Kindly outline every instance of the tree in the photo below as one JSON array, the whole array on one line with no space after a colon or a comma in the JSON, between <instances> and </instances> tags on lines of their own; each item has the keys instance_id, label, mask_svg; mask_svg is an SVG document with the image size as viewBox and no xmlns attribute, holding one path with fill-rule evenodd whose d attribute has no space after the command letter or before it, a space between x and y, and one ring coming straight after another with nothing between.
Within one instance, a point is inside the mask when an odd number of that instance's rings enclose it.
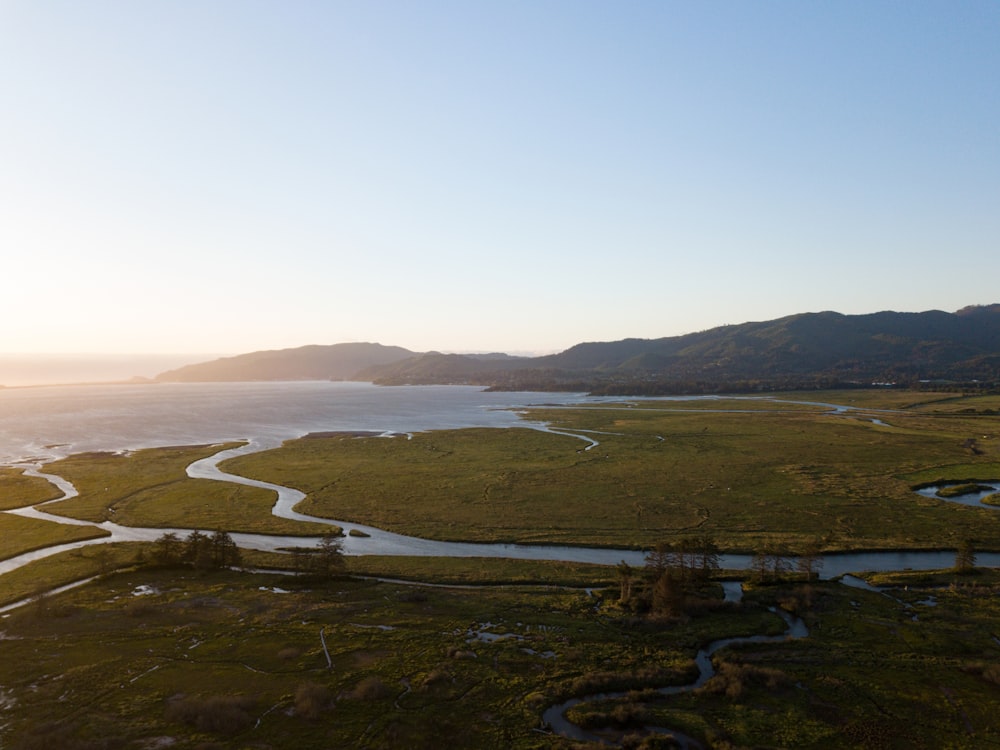
<instances>
[{"instance_id":1,"label":"tree","mask_svg":"<svg viewBox=\"0 0 1000 750\"><path fill-rule=\"evenodd\" d=\"M182 558L184 562L197 568L202 569L213 567L213 560L211 539L205 534L197 530L192 530L184 542L183 554Z\"/></svg>"},{"instance_id":2,"label":"tree","mask_svg":"<svg viewBox=\"0 0 1000 750\"><path fill-rule=\"evenodd\" d=\"M771 544L766 544L762 549L755 553L751 561L750 566L755 582L760 583L774 582L783 577L791 568L789 561L785 558L784 553Z\"/></svg>"},{"instance_id":3,"label":"tree","mask_svg":"<svg viewBox=\"0 0 1000 750\"><path fill-rule=\"evenodd\" d=\"M626 604L631 598L632 588L634 577L634 569L623 560L617 566L620 584L620 592L619 603Z\"/></svg>"},{"instance_id":4,"label":"tree","mask_svg":"<svg viewBox=\"0 0 1000 750\"><path fill-rule=\"evenodd\" d=\"M671 546L665 542L659 542L654 549L647 554L645 560L645 566L648 577L654 581L673 564L673 558L674 554Z\"/></svg>"},{"instance_id":5,"label":"tree","mask_svg":"<svg viewBox=\"0 0 1000 750\"><path fill-rule=\"evenodd\" d=\"M654 583L652 593L652 609L654 613L671 617L680 615L684 613L685 585L681 572L676 569L668 569Z\"/></svg>"},{"instance_id":6,"label":"tree","mask_svg":"<svg viewBox=\"0 0 1000 750\"><path fill-rule=\"evenodd\" d=\"M236 566L240 565L241 561L241 555L238 547L228 533L220 529L215 532L210 539L210 546L213 566L217 568Z\"/></svg>"},{"instance_id":7,"label":"tree","mask_svg":"<svg viewBox=\"0 0 1000 750\"><path fill-rule=\"evenodd\" d=\"M180 561L181 551L181 543L176 533L172 532L167 532L162 535L155 541L156 549L154 554L154 558L157 563L161 565L175 565Z\"/></svg>"},{"instance_id":8,"label":"tree","mask_svg":"<svg viewBox=\"0 0 1000 750\"><path fill-rule=\"evenodd\" d=\"M823 566L823 562L821 554L821 546L819 540L813 540L808 542L799 554L796 560L796 569L805 576L807 581L819 576L819 572Z\"/></svg>"},{"instance_id":9,"label":"tree","mask_svg":"<svg viewBox=\"0 0 1000 750\"><path fill-rule=\"evenodd\" d=\"M686 545L691 555L691 566L696 572L697 577L701 583L707 583L720 567L720 556L718 547L712 538L705 534L703 534L686 540Z\"/></svg>"},{"instance_id":10,"label":"tree","mask_svg":"<svg viewBox=\"0 0 1000 750\"><path fill-rule=\"evenodd\" d=\"M311 556L312 560L311 570L316 576L325 578L337 576L346 568L340 539L338 535L333 533L328 533L320 538L315 551Z\"/></svg>"},{"instance_id":11,"label":"tree","mask_svg":"<svg viewBox=\"0 0 1000 750\"><path fill-rule=\"evenodd\" d=\"M965 538L960 543L956 552L955 567L956 572L963 574L967 574L973 571L976 561L976 557L973 545L971 539Z\"/></svg>"}]
</instances>

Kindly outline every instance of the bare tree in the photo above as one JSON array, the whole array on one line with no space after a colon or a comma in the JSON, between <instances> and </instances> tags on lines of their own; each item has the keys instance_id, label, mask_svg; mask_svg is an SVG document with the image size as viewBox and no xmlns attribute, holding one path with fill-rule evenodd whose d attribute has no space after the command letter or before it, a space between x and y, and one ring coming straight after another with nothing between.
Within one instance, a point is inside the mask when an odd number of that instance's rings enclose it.
<instances>
[{"instance_id":1,"label":"bare tree","mask_svg":"<svg viewBox=\"0 0 1000 750\"><path fill-rule=\"evenodd\" d=\"M627 603L631 599L633 580L634 582L634 569L623 560L617 566L620 584L620 591L619 602L623 604Z\"/></svg>"},{"instance_id":2,"label":"bare tree","mask_svg":"<svg viewBox=\"0 0 1000 750\"><path fill-rule=\"evenodd\" d=\"M955 568L956 572L964 574L970 573L975 568L976 556L971 539L965 538L960 543L956 551Z\"/></svg>"},{"instance_id":3,"label":"bare tree","mask_svg":"<svg viewBox=\"0 0 1000 750\"><path fill-rule=\"evenodd\" d=\"M796 568L798 572L804 574L807 581L819 576L819 572L823 566L821 547L819 540L812 540L805 545L797 557L796 562Z\"/></svg>"}]
</instances>

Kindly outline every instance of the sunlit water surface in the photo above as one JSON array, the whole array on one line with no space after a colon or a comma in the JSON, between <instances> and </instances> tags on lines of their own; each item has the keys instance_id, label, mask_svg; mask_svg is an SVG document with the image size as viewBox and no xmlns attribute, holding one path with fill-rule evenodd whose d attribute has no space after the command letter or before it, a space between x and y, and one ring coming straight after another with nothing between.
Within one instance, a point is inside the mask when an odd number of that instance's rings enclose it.
<instances>
[{"instance_id":1,"label":"sunlit water surface","mask_svg":"<svg viewBox=\"0 0 1000 750\"><path fill-rule=\"evenodd\" d=\"M516 409L536 404L565 404L588 400L580 393L489 393L478 387L450 386L377 387L368 383L310 381L304 382L156 384L140 385L90 385L0 389L0 465L58 457L86 451L117 451L159 446L213 443L254 438L262 445L278 445L281 441L317 431L348 431L405 432L478 426L507 427L523 423Z\"/></svg>"}]
</instances>

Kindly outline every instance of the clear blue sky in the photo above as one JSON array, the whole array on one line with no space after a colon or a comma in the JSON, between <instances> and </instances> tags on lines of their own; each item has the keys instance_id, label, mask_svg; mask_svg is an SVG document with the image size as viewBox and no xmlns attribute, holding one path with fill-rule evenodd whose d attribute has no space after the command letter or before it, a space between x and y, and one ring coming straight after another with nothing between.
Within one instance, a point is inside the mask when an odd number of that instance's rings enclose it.
<instances>
[{"instance_id":1,"label":"clear blue sky","mask_svg":"<svg viewBox=\"0 0 1000 750\"><path fill-rule=\"evenodd\" d=\"M0 0L0 352L236 352L348 341L375 341L421 350L555 351L582 341L659 337L807 311L951 310L1000 300L1000 2L593 1L581 0L283 2L239 0Z\"/></svg>"}]
</instances>

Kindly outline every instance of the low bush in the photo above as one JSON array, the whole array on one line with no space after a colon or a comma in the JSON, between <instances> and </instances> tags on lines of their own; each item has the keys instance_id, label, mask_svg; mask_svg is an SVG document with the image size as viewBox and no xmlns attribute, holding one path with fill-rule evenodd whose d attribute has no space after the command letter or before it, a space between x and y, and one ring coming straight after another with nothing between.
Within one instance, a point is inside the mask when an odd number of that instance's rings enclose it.
<instances>
[{"instance_id":1,"label":"low bush","mask_svg":"<svg viewBox=\"0 0 1000 750\"><path fill-rule=\"evenodd\" d=\"M699 689L707 694L724 695L730 699L738 699L750 685L760 685L772 691L789 684L790 680L785 673L777 669L730 662L724 662L718 665L716 674Z\"/></svg>"},{"instance_id":2,"label":"low bush","mask_svg":"<svg viewBox=\"0 0 1000 750\"><path fill-rule=\"evenodd\" d=\"M194 727L200 731L228 736L233 736L250 727L253 722L252 712L256 705L256 701L246 696L235 696L218 695L205 697L184 696L172 698L168 702L165 713L167 720L182 723Z\"/></svg>"},{"instance_id":3,"label":"low bush","mask_svg":"<svg viewBox=\"0 0 1000 750\"><path fill-rule=\"evenodd\" d=\"M361 680L351 692L350 697L357 700L369 701L383 699L389 695L389 688L376 676L368 676Z\"/></svg>"},{"instance_id":4,"label":"low bush","mask_svg":"<svg viewBox=\"0 0 1000 750\"><path fill-rule=\"evenodd\" d=\"M316 720L332 706L332 693L326 686L313 682L307 682L299 685L295 694L295 713L299 716L311 720Z\"/></svg>"}]
</instances>

